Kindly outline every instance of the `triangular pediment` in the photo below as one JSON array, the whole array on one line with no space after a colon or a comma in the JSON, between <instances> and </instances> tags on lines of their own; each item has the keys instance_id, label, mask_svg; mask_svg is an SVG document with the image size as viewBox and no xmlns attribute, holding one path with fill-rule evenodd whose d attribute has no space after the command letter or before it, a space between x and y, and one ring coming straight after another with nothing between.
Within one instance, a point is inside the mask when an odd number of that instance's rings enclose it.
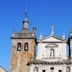
<instances>
[{"instance_id":1,"label":"triangular pediment","mask_svg":"<svg viewBox=\"0 0 72 72\"><path fill-rule=\"evenodd\" d=\"M52 36L48 37L46 37L42 39L42 42L63 42L63 40L59 38Z\"/></svg>"}]
</instances>

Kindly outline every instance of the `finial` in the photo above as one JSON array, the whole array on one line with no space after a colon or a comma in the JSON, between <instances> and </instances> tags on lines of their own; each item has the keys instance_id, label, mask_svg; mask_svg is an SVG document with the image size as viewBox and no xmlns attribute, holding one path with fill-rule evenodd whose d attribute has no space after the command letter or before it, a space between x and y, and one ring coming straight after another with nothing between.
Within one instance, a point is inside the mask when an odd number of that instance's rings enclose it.
<instances>
[{"instance_id":1,"label":"finial","mask_svg":"<svg viewBox=\"0 0 72 72\"><path fill-rule=\"evenodd\" d=\"M29 23L27 15L27 12L25 12L25 17L23 21L23 27L24 29L28 29L28 25Z\"/></svg>"},{"instance_id":2,"label":"finial","mask_svg":"<svg viewBox=\"0 0 72 72\"><path fill-rule=\"evenodd\" d=\"M25 5L24 3L25 7L25 13L29 12L28 11L28 0L25 0Z\"/></svg>"},{"instance_id":3,"label":"finial","mask_svg":"<svg viewBox=\"0 0 72 72\"><path fill-rule=\"evenodd\" d=\"M25 17L27 17L27 12L25 12Z\"/></svg>"},{"instance_id":4,"label":"finial","mask_svg":"<svg viewBox=\"0 0 72 72\"><path fill-rule=\"evenodd\" d=\"M15 29L13 29L12 32L13 34L15 31Z\"/></svg>"},{"instance_id":5,"label":"finial","mask_svg":"<svg viewBox=\"0 0 72 72\"><path fill-rule=\"evenodd\" d=\"M62 38L63 39L65 39L65 33L63 33Z\"/></svg>"},{"instance_id":6,"label":"finial","mask_svg":"<svg viewBox=\"0 0 72 72\"><path fill-rule=\"evenodd\" d=\"M54 26L51 26L52 30L51 32L51 36L55 35L54 34Z\"/></svg>"},{"instance_id":7,"label":"finial","mask_svg":"<svg viewBox=\"0 0 72 72\"><path fill-rule=\"evenodd\" d=\"M25 10L24 14L25 16L24 21L28 21L28 0L25 0Z\"/></svg>"},{"instance_id":8,"label":"finial","mask_svg":"<svg viewBox=\"0 0 72 72\"><path fill-rule=\"evenodd\" d=\"M25 16L24 21L28 22L28 16L27 12L25 12Z\"/></svg>"},{"instance_id":9,"label":"finial","mask_svg":"<svg viewBox=\"0 0 72 72\"><path fill-rule=\"evenodd\" d=\"M42 38L42 33L40 33L40 41Z\"/></svg>"},{"instance_id":10,"label":"finial","mask_svg":"<svg viewBox=\"0 0 72 72\"><path fill-rule=\"evenodd\" d=\"M33 27L33 32L36 33L36 27Z\"/></svg>"}]
</instances>

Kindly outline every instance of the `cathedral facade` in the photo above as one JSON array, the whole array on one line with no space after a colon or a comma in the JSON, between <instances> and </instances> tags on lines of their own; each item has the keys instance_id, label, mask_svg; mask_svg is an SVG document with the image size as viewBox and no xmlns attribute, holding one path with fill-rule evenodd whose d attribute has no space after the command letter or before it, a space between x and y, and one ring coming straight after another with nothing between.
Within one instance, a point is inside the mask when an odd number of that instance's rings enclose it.
<instances>
[{"instance_id":1,"label":"cathedral facade","mask_svg":"<svg viewBox=\"0 0 72 72\"><path fill-rule=\"evenodd\" d=\"M28 18L26 16L23 22L23 27L20 32L16 33L18 32L13 32L11 36L11 47L10 62L10 68L9 72L72 72L72 32L69 33L69 37L67 41L65 38L65 37L64 33L61 37L56 36L53 30L53 26L52 29L52 30L51 34L45 37L41 36L43 35L41 33L40 36L39 40L37 40L36 35L36 28L32 28L34 29L31 31L30 31L28 26L29 24ZM67 56L67 51L66 53L67 46L69 50L69 56ZM7 72L5 69L4 71L2 67L0 72ZM37 47L37 51L36 49Z\"/></svg>"},{"instance_id":2,"label":"cathedral facade","mask_svg":"<svg viewBox=\"0 0 72 72\"><path fill-rule=\"evenodd\" d=\"M39 40L36 39L36 28L33 28L32 32L29 31L28 25L29 23L27 18L25 18L23 22L23 27L20 32L17 33L13 32L11 38L12 45L11 48L11 56L10 61L11 59L10 68L10 72L72 72L72 32L70 32L68 42L65 38L65 37L64 33L61 37L56 36L53 31L53 27L52 26L52 31L50 35L45 37L41 36L43 35L41 33L40 36ZM67 55L66 50L69 45L69 58ZM36 53L36 46L38 47L38 51Z\"/></svg>"},{"instance_id":3,"label":"cathedral facade","mask_svg":"<svg viewBox=\"0 0 72 72\"><path fill-rule=\"evenodd\" d=\"M30 64L30 72L72 72L72 60L71 57L72 59L71 54L72 56L71 52L72 54L71 50L72 52L71 47L72 49L71 45L72 43L71 36L72 36L70 32L70 35L69 42L66 41L64 33L61 37L59 37L55 36L54 33L50 33L52 34L43 38L41 33L40 38L38 41L38 52L37 56L34 61L31 61ZM67 46L68 43L70 45L69 49L70 47L70 57L68 57L66 52Z\"/></svg>"}]
</instances>

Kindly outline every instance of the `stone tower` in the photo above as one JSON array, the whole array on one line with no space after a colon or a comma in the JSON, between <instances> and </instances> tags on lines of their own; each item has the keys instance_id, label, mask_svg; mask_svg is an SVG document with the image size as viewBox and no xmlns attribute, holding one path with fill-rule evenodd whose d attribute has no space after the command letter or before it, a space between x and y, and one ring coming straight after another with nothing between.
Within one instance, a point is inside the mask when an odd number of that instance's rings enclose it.
<instances>
[{"instance_id":1,"label":"stone tower","mask_svg":"<svg viewBox=\"0 0 72 72\"><path fill-rule=\"evenodd\" d=\"M30 32L28 26L29 22L27 17L26 16L23 22L23 27L20 32L17 33L13 32L11 38L11 54L10 61L11 59L10 66L10 72L30 72L28 71L29 69L28 63L30 62L30 59L34 59L36 55L36 34L35 33L36 29L34 27L32 31L33 32Z\"/></svg>"},{"instance_id":2,"label":"stone tower","mask_svg":"<svg viewBox=\"0 0 72 72\"><path fill-rule=\"evenodd\" d=\"M72 59L72 30L69 35L68 43L69 47L69 58Z\"/></svg>"}]
</instances>

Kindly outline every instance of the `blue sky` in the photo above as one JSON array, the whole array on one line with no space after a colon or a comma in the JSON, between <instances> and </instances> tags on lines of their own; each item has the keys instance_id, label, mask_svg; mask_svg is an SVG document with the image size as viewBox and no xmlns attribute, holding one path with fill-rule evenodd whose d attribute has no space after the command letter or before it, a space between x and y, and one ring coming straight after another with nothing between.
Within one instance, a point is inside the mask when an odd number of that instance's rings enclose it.
<instances>
[{"instance_id":1,"label":"blue sky","mask_svg":"<svg viewBox=\"0 0 72 72\"><path fill-rule=\"evenodd\" d=\"M24 20L24 16L25 10L27 10L29 19L29 26L31 31L32 27L36 27L37 29L37 38L39 37L40 31L43 35L44 36L49 35L51 31L51 26L53 25L55 26L55 30L54 30L56 35L59 36L61 36L63 32L64 34L65 32L66 38L68 38L69 32L70 29L71 31L72 27L72 0L27 0L26 1L24 0L0 0L0 65L2 66L8 70L9 70L10 60L10 53L11 43L11 39L10 39L12 31L16 31L16 32L20 31L20 30L22 27L23 26L22 21ZM27 4L28 4L27 7L26 7L25 6L25 2L27 1ZM26 8L27 8L28 9L24 9Z\"/></svg>"}]
</instances>

